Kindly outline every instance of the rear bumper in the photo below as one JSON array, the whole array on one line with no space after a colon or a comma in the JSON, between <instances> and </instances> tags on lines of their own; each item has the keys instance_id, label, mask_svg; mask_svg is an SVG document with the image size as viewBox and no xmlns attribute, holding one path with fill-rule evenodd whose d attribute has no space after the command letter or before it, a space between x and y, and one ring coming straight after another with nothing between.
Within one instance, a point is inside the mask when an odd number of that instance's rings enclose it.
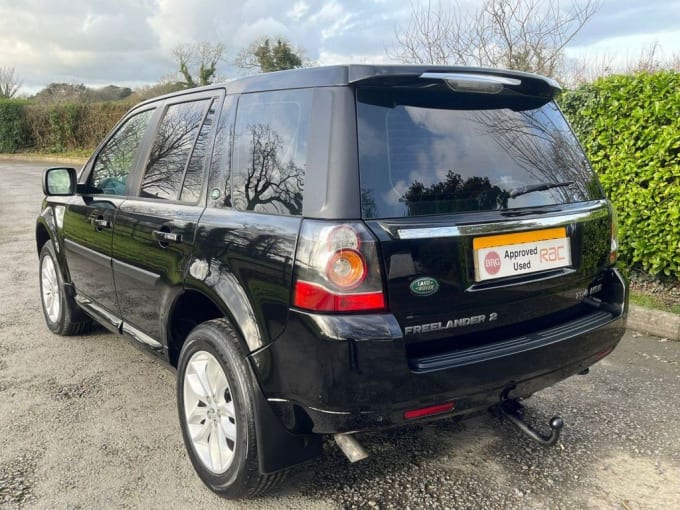
<instances>
[{"instance_id":1,"label":"rear bumper","mask_svg":"<svg viewBox=\"0 0 680 510\"><path fill-rule=\"evenodd\" d=\"M616 288L611 294L612 299L587 315L555 327L492 345L422 358L407 358L401 327L392 314L343 316L317 315L291 310L286 333L273 343L251 356L264 394L288 428L318 433L332 433L374 429L400 425L408 422L402 417L405 411L453 401L456 407L449 415L470 413L497 403L505 391L509 398L525 397L583 370L611 352L625 332L626 302L625 283L614 269L612 275Z\"/></svg>"}]
</instances>

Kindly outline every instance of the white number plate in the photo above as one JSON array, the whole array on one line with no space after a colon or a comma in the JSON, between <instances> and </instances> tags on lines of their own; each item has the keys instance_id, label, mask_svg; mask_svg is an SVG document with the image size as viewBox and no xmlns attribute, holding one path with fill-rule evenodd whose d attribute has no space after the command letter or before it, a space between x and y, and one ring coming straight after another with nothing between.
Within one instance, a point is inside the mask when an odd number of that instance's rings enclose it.
<instances>
[{"instance_id":1,"label":"white number plate","mask_svg":"<svg viewBox=\"0 0 680 510\"><path fill-rule=\"evenodd\" d=\"M571 265L571 253L570 240L566 235L565 227L545 230L476 238L473 240L475 273L475 281L481 281L503 277L518 275L564 267Z\"/></svg>"}]
</instances>

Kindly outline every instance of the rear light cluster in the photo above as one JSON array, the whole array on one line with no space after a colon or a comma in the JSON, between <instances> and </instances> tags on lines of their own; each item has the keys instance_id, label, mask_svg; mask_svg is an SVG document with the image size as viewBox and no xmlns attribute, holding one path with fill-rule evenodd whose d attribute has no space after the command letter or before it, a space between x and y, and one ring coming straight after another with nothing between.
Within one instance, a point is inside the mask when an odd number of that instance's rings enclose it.
<instances>
[{"instance_id":1,"label":"rear light cluster","mask_svg":"<svg viewBox=\"0 0 680 510\"><path fill-rule=\"evenodd\" d=\"M615 264L617 260L618 248L617 215L614 206L610 205L611 212L612 214L611 233L610 253L609 260L610 264Z\"/></svg>"},{"instance_id":2,"label":"rear light cluster","mask_svg":"<svg viewBox=\"0 0 680 510\"><path fill-rule=\"evenodd\" d=\"M383 288L376 241L363 223L331 223L323 221L305 220L302 226L296 255L293 298L293 305L298 308L314 311L333 312L382 311L387 307Z\"/></svg>"}]
</instances>

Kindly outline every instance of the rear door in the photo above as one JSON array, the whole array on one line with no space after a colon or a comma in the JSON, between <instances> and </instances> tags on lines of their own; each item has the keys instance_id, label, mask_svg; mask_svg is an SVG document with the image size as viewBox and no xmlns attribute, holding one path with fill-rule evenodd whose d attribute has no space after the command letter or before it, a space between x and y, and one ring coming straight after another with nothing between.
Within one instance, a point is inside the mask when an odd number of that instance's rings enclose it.
<instances>
[{"instance_id":1,"label":"rear door","mask_svg":"<svg viewBox=\"0 0 680 510\"><path fill-rule=\"evenodd\" d=\"M410 345L441 339L460 347L499 340L551 325L584 312L579 305L585 293L594 293L609 258L611 227L610 209L578 143L550 95L534 93L530 82L489 94L454 90L441 80L418 78L397 88L362 84L357 89L358 140L361 183L362 215L381 242L390 310L398 317Z\"/></svg>"},{"instance_id":2,"label":"rear door","mask_svg":"<svg viewBox=\"0 0 680 510\"><path fill-rule=\"evenodd\" d=\"M154 111L153 107L136 112L123 122L97 153L84 174L84 194L75 196L67 207L64 216L64 244L70 276L79 298L88 300L90 305L98 306L116 317L120 317L111 268L112 232L115 215L129 193L128 179L138 161L140 150Z\"/></svg>"},{"instance_id":3,"label":"rear door","mask_svg":"<svg viewBox=\"0 0 680 510\"><path fill-rule=\"evenodd\" d=\"M159 347L163 335L161 324L169 303L177 292L181 291L187 264L193 248L195 227L205 207L204 173L213 141L214 123L221 104L224 91L219 90L179 97L165 103L160 121L152 142L150 152L135 183L135 194L121 205L116 216L113 235L113 272L125 331L137 339L154 347Z\"/></svg>"}]
</instances>

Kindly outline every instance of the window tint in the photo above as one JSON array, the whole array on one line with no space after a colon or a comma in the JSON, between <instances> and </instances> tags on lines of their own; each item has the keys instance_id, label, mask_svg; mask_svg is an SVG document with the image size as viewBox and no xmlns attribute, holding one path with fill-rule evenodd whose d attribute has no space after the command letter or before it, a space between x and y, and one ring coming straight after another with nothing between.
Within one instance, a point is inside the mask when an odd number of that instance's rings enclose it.
<instances>
[{"instance_id":1,"label":"window tint","mask_svg":"<svg viewBox=\"0 0 680 510\"><path fill-rule=\"evenodd\" d=\"M231 207L231 182L230 177L231 169L230 164L231 160L234 124L236 108L236 96L227 96L224 101L215 137L210 168L210 173L208 189L208 205L211 207Z\"/></svg>"},{"instance_id":2,"label":"window tint","mask_svg":"<svg viewBox=\"0 0 680 510\"><path fill-rule=\"evenodd\" d=\"M107 142L97 156L90 180L91 192L118 195L124 195L126 191L126 183L135 161L140 144L154 110L148 110L136 114L128 119Z\"/></svg>"},{"instance_id":3,"label":"window tint","mask_svg":"<svg viewBox=\"0 0 680 510\"><path fill-rule=\"evenodd\" d=\"M193 203L197 202L201 194L203 179L203 171L205 164L205 159L208 153L210 142L210 136L213 131L216 111L216 101L212 101L209 108L193 149L187 168L183 183L180 200Z\"/></svg>"},{"instance_id":4,"label":"window tint","mask_svg":"<svg viewBox=\"0 0 680 510\"><path fill-rule=\"evenodd\" d=\"M307 154L307 142L313 90L308 89L246 94L239 99L235 130L232 199L234 207L239 209L278 214L300 215L302 211L302 194Z\"/></svg>"},{"instance_id":5,"label":"window tint","mask_svg":"<svg viewBox=\"0 0 680 510\"><path fill-rule=\"evenodd\" d=\"M358 90L358 135L363 217L397 217L526 207L567 203L602 198L596 178L589 167L577 141L556 105L536 98L461 94L454 94L445 89L440 93L433 89L414 90L377 89ZM516 195L510 192L532 184L547 183L557 184L573 180L571 185Z\"/></svg>"},{"instance_id":6,"label":"window tint","mask_svg":"<svg viewBox=\"0 0 680 510\"><path fill-rule=\"evenodd\" d=\"M171 200L177 200L184 176L186 166L210 101L208 98L202 101L196 101L171 105L167 109L160 124L152 146L141 188L141 196L159 198Z\"/></svg>"}]
</instances>

